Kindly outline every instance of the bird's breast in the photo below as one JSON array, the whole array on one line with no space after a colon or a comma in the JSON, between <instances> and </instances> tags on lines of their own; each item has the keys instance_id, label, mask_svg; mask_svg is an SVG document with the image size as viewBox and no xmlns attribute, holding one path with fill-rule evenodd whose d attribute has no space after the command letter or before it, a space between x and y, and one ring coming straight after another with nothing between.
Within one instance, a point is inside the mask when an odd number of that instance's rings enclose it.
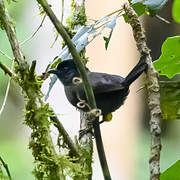
<instances>
[{"instance_id":1,"label":"bird's breast","mask_svg":"<svg viewBox=\"0 0 180 180\"><path fill-rule=\"evenodd\" d=\"M128 88L126 89L115 91L104 93L105 92L96 94L96 92L94 92L95 97L97 106L97 108L101 109L102 113L103 114L107 114L116 110L123 104L126 98L129 93L129 89ZM87 103L85 93L83 87L84 86L76 86L72 85L74 86L65 86L65 93L68 100L71 104L79 109L80 109L77 105L81 100L85 100ZM86 111L90 110L86 107L81 109L84 111Z\"/></svg>"}]
</instances>

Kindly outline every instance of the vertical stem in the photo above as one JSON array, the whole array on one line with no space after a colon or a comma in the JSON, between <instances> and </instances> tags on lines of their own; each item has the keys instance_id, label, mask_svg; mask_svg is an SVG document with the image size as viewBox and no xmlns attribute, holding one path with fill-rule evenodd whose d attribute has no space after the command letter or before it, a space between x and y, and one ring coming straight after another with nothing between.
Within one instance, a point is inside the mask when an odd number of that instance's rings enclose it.
<instances>
[{"instance_id":1,"label":"vertical stem","mask_svg":"<svg viewBox=\"0 0 180 180\"><path fill-rule=\"evenodd\" d=\"M88 180L92 180L92 161L93 147L92 134L90 133L88 133L84 135L83 136L80 140L81 147L87 151L89 155L87 159L86 160L86 165L90 173L88 176ZM80 129L87 129L89 128L87 120L87 113L82 111L80 111Z\"/></svg>"},{"instance_id":2,"label":"vertical stem","mask_svg":"<svg viewBox=\"0 0 180 180\"><path fill-rule=\"evenodd\" d=\"M86 21L83 22L83 24L78 21L79 18L83 18L86 17L85 10L85 0L77 1L79 0L72 0L71 9L71 14L69 18L70 18L69 24L70 28L72 28L75 32L80 26L85 25ZM85 163L90 173L88 176L88 180L91 180L92 178L92 163L93 147L92 134L90 133L88 133L84 135L80 140L81 147L87 151L89 155ZM87 113L80 111L80 129L87 129L89 128L87 120Z\"/></svg>"},{"instance_id":3,"label":"vertical stem","mask_svg":"<svg viewBox=\"0 0 180 180\"><path fill-rule=\"evenodd\" d=\"M111 179L109 170L105 154L102 138L100 128L99 122L99 118L97 118L94 122L93 124L95 140L96 140L96 145L100 162L102 170L104 177L105 180L109 180ZM75 9L72 16L72 23L70 23L74 29L79 28L80 25L85 25L86 21L85 8L85 0L80 1L78 0L74 0L74 5L73 3ZM92 137L93 136L89 133L85 135L84 135L81 140L81 145L90 153L91 157L89 157L92 158L93 146ZM80 126L81 129L88 129L89 127L88 128L87 114L81 111L80 113L81 117ZM90 180L92 179L92 175L89 175L88 180ZM89 166L90 167L92 172L92 168L90 163ZM90 159L86 161L89 162L90 160ZM92 159L91 160L91 164L92 163Z\"/></svg>"},{"instance_id":4,"label":"vertical stem","mask_svg":"<svg viewBox=\"0 0 180 180\"><path fill-rule=\"evenodd\" d=\"M125 4L124 7L126 14L128 17L129 22L133 30L133 32L134 38L136 42L137 48L141 54L146 52L147 56L146 61L148 65L147 76L146 75L147 81L148 102L148 105L150 110L151 118L149 123L150 125L151 142L150 153L149 165L150 175L150 180L159 180L160 176L160 161L161 141L161 131L160 122L161 118L160 99L160 88L158 82L158 74L154 67L152 63L152 59L150 53L150 49L147 47L145 34L137 15L133 9L127 4Z\"/></svg>"},{"instance_id":5,"label":"vertical stem","mask_svg":"<svg viewBox=\"0 0 180 180\"><path fill-rule=\"evenodd\" d=\"M86 71L81 61L80 55L77 53L76 49L69 36L65 30L62 24L57 18L52 10L46 0L37 0L47 14L54 25L59 34L60 34L67 45L72 55L74 61L76 65L81 77L83 81L84 86L84 90L87 98L87 101L89 105L92 109L96 109L96 103L94 95L92 88L89 83L87 78ZM100 131L98 119L97 118L93 124L93 125L95 137L96 137L99 135L100 137L97 139L96 140L97 148L99 148L102 150L104 150L104 148L102 148L103 144L102 143L98 143L97 140L101 140L102 141L101 134L102 133L96 131ZM107 180L111 179L110 176L109 170L105 172L108 168L108 163L107 165L106 159L101 159L106 157L104 156L102 157L100 153L99 155L100 162L103 162L103 165L102 163L100 164L104 166L102 168L104 176L105 177L109 177L105 179ZM99 146L99 144L102 145L102 146ZM96 136L96 132L97 134L97 136Z\"/></svg>"}]
</instances>

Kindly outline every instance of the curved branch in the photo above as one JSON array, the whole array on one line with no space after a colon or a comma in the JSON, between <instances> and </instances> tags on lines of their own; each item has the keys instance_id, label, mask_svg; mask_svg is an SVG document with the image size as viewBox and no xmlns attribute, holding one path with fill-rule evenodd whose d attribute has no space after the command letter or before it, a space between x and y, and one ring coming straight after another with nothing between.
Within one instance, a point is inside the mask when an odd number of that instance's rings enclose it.
<instances>
[{"instance_id":1,"label":"curved branch","mask_svg":"<svg viewBox=\"0 0 180 180\"><path fill-rule=\"evenodd\" d=\"M73 59L74 60L84 84L84 88L88 103L90 105L91 109L96 109L96 104L94 94L92 88L89 83L87 77L86 72L84 66L81 61L81 59L79 55L76 50L76 49L69 36L65 30L62 24L57 18L52 10L46 0L37 0L49 17L54 25L59 34L60 34L67 45L72 55ZM111 179L109 170L106 159L102 141L100 129L99 124L99 120L100 119L96 118L93 123L94 132L96 140L97 148L100 161L104 177L106 180L110 180Z\"/></svg>"}]
</instances>

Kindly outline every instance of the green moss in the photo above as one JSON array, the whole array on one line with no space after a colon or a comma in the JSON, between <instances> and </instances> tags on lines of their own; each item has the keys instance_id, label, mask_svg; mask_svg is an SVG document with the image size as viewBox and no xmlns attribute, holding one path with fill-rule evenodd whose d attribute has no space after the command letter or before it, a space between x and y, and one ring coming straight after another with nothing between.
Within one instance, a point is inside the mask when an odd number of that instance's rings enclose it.
<instances>
[{"instance_id":1,"label":"green moss","mask_svg":"<svg viewBox=\"0 0 180 180\"><path fill-rule=\"evenodd\" d=\"M72 0L71 7L71 13L69 17L69 18L66 19L66 21L70 28L71 29L73 30L75 26L82 26L86 24L87 18L85 11L85 7L83 6L76 7L76 8L75 10L75 5L74 0Z\"/></svg>"},{"instance_id":2,"label":"green moss","mask_svg":"<svg viewBox=\"0 0 180 180\"><path fill-rule=\"evenodd\" d=\"M51 180L66 179L66 176L70 176L74 179L86 179L90 172L86 165L85 161L88 155L85 155L85 153L81 153L81 157L77 159L70 157L70 155L58 154L56 153L55 148L50 135L50 127L51 123L49 117L53 116L53 112L50 108L48 103L44 103L41 99L43 95L41 91L41 86L43 82L42 80L38 78L35 74L35 67L36 63L34 61L30 68L27 63L15 64L15 71L17 75L16 80L21 87L26 101L25 112L25 119L24 123L31 128L32 132L29 144L29 147L32 151L35 161L35 167L33 173L36 180L42 180L46 179ZM60 148L64 148L63 144Z\"/></svg>"},{"instance_id":3,"label":"green moss","mask_svg":"<svg viewBox=\"0 0 180 180\"><path fill-rule=\"evenodd\" d=\"M34 60L31 67L26 63L22 63L15 66L15 71L17 75L17 80L23 91L24 96L26 101L25 121L24 123L30 127L32 131L29 146L30 149L32 149L32 153L34 157L36 166L34 171L36 179L44 179L46 176L50 179L59 179L59 175L60 169L59 165L58 165L55 151L50 134L50 130L49 126L50 126L49 118L52 114L48 104L43 102L41 99L43 95L41 91L41 86L43 81L38 78L35 74L35 66L36 64Z\"/></svg>"}]
</instances>

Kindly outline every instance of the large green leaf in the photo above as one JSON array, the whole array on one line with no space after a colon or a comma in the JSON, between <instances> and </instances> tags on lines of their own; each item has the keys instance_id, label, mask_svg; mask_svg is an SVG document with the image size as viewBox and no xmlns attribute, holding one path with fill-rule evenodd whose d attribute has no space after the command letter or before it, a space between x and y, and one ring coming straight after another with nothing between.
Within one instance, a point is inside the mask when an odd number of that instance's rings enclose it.
<instances>
[{"instance_id":1,"label":"large green leaf","mask_svg":"<svg viewBox=\"0 0 180 180\"><path fill-rule=\"evenodd\" d=\"M173 120L180 119L180 81L160 81L160 98L162 114L162 118L165 120Z\"/></svg>"},{"instance_id":2,"label":"large green leaf","mask_svg":"<svg viewBox=\"0 0 180 180\"><path fill-rule=\"evenodd\" d=\"M179 13L180 7L180 0L174 0L172 11L172 13L173 17L176 22L180 23L180 11Z\"/></svg>"},{"instance_id":3,"label":"large green leaf","mask_svg":"<svg viewBox=\"0 0 180 180\"><path fill-rule=\"evenodd\" d=\"M138 16L140 16L145 13L145 10L146 6L140 3L135 3L137 4L132 4L132 8L134 9Z\"/></svg>"},{"instance_id":4,"label":"large green leaf","mask_svg":"<svg viewBox=\"0 0 180 180\"><path fill-rule=\"evenodd\" d=\"M167 38L165 42L163 43L161 51L162 51L162 53L159 59L154 62L154 66L156 70L160 72L160 75L165 75L169 78L171 78L177 74L180 74L180 36L174 36L176 37L171 37Z\"/></svg>"},{"instance_id":5,"label":"large green leaf","mask_svg":"<svg viewBox=\"0 0 180 180\"><path fill-rule=\"evenodd\" d=\"M180 160L177 161L165 171L160 175L160 180L180 180Z\"/></svg>"}]
</instances>

